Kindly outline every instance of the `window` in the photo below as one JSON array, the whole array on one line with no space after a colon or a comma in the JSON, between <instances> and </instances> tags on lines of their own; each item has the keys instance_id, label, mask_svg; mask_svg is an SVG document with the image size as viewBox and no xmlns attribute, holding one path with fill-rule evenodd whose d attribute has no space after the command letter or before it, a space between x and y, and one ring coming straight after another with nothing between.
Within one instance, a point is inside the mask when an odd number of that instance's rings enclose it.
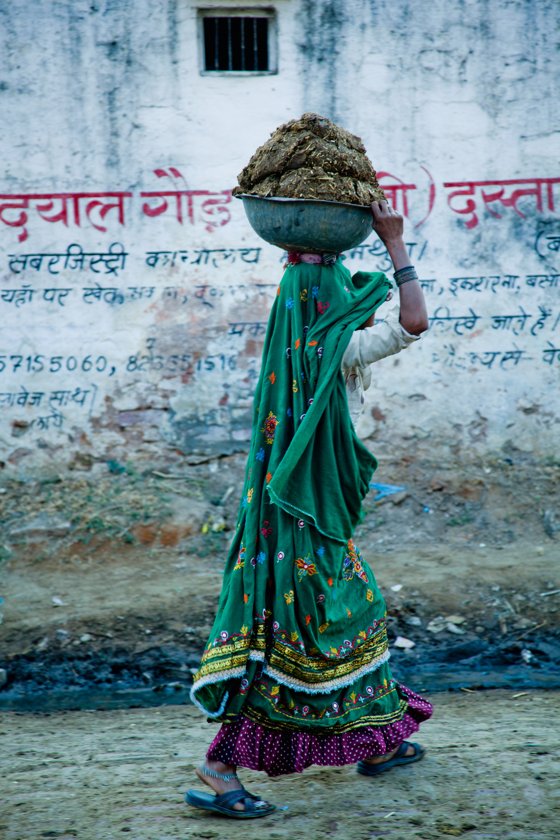
<instances>
[{"instance_id":1,"label":"window","mask_svg":"<svg viewBox=\"0 0 560 840\"><path fill-rule=\"evenodd\" d=\"M222 9L205 10L199 13L202 54L202 73L264 74L276 72L276 43L275 16L273 10L253 9L226 10Z\"/></svg>"}]
</instances>

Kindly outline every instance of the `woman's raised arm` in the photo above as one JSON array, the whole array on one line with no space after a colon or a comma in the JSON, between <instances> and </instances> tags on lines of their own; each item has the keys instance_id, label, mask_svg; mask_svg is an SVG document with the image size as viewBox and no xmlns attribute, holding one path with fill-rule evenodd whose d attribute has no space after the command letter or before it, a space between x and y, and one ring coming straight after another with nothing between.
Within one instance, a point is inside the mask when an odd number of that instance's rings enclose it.
<instances>
[{"instance_id":1,"label":"woman's raised arm","mask_svg":"<svg viewBox=\"0 0 560 840\"><path fill-rule=\"evenodd\" d=\"M394 266L399 294L400 310L400 322L406 331L414 335L419 335L429 328L429 324L423 292L414 271L405 272L408 267L412 268L410 258L403 238L404 226L403 217L389 205L387 201L374 201L371 206L373 219L372 227L385 245Z\"/></svg>"}]
</instances>

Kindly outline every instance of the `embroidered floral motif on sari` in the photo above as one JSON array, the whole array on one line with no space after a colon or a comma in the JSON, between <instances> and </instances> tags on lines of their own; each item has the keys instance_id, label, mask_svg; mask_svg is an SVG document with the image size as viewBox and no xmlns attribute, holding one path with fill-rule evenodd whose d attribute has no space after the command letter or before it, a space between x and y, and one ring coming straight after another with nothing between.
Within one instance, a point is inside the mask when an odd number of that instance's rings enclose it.
<instances>
[{"instance_id":1,"label":"embroidered floral motif on sari","mask_svg":"<svg viewBox=\"0 0 560 840\"><path fill-rule=\"evenodd\" d=\"M352 540L349 540L348 545L348 551L343 562L343 578L349 582L355 575L366 584L369 583L369 579L363 567L359 551L356 548Z\"/></svg>"},{"instance_id":2,"label":"embroidered floral motif on sari","mask_svg":"<svg viewBox=\"0 0 560 840\"><path fill-rule=\"evenodd\" d=\"M274 443L274 439L276 428L278 424L278 420L272 411L270 411L265 421L264 426L261 430L264 434L266 443L270 445Z\"/></svg>"},{"instance_id":3,"label":"embroidered floral motif on sari","mask_svg":"<svg viewBox=\"0 0 560 840\"><path fill-rule=\"evenodd\" d=\"M296 558L295 562L298 570L297 572L300 583L304 576L309 575L315 575L317 571L315 564L309 561L309 554L304 558L300 557Z\"/></svg>"}]
</instances>

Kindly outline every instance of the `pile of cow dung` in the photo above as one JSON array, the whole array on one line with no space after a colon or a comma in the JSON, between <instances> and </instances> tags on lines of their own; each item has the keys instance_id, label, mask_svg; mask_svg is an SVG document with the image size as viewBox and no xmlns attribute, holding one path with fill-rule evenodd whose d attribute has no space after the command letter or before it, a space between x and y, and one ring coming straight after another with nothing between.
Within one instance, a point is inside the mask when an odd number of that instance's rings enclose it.
<instances>
[{"instance_id":1,"label":"pile of cow dung","mask_svg":"<svg viewBox=\"0 0 560 840\"><path fill-rule=\"evenodd\" d=\"M276 129L266 143L259 147L238 177L239 186L234 188L233 195L250 194L266 197L286 197L302 199L316 199L351 203L365 206L385 197L361 139L325 118L313 113L306 113L299 119L290 121Z\"/></svg>"}]
</instances>

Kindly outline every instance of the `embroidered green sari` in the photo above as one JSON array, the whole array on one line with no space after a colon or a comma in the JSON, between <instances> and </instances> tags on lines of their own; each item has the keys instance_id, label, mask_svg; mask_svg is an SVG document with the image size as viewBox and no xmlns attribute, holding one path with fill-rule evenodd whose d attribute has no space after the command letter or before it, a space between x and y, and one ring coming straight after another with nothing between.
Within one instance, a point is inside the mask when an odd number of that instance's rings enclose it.
<instances>
[{"instance_id":1,"label":"embroidered green sari","mask_svg":"<svg viewBox=\"0 0 560 840\"><path fill-rule=\"evenodd\" d=\"M386 298L390 283L382 273L350 273L338 260L333 266L301 264L286 267L269 319L254 407L253 432L237 526L227 560L216 619L193 686L192 699L211 718L225 723L208 756L268 771L271 775L301 769L311 763L339 764L352 759L343 735L355 732L363 746L358 758L381 751L400 734L404 719L410 719L411 732L428 713L410 712L415 695L393 681L389 667L384 602L372 574L351 537L362 516L362 503L377 461L356 435L349 414L341 368L342 357L354 330L361 326ZM224 759L226 741L237 745ZM310 736L303 751L299 734Z\"/></svg>"}]
</instances>

